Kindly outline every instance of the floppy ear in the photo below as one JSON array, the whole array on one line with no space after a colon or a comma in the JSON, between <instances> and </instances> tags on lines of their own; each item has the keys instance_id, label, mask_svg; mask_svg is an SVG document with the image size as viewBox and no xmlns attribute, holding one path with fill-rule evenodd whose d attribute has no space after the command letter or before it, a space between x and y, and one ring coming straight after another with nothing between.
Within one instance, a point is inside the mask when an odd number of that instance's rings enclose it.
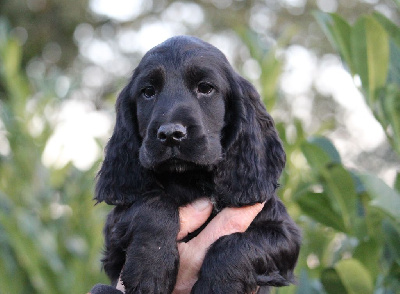
<instances>
[{"instance_id":1,"label":"floppy ear","mask_svg":"<svg viewBox=\"0 0 400 294\"><path fill-rule=\"evenodd\" d=\"M94 199L98 202L104 201L108 204L115 205L127 205L133 202L142 189L144 182L146 172L139 163L138 154L141 141L137 129L137 123L136 108L135 104L132 100L130 92L131 86L130 82L122 91L117 99L116 108L116 122L113 134L106 147L105 156L102 166L97 176L97 181L95 195Z\"/></svg>"},{"instance_id":2,"label":"floppy ear","mask_svg":"<svg viewBox=\"0 0 400 294\"><path fill-rule=\"evenodd\" d=\"M255 88L245 79L236 74L231 83L231 93L228 99L227 118L227 124L225 128L223 145L225 149L224 157L217 166L215 181L218 197L222 205L235 206L241 206L266 201L275 195L275 191L278 186L278 180L285 164L286 159L282 144L279 138L272 118L267 112Z\"/></svg>"}]
</instances>

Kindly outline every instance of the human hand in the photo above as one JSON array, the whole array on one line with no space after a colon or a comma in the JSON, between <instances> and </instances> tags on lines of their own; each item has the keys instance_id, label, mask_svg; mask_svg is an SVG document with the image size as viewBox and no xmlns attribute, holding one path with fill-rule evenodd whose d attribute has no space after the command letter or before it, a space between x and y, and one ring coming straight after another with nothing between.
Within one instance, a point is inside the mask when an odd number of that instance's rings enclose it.
<instances>
[{"instance_id":1,"label":"human hand","mask_svg":"<svg viewBox=\"0 0 400 294\"><path fill-rule=\"evenodd\" d=\"M211 220L211 221L200 233L200 234L186 243L178 243L178 249L180 257L180 262L177 279L173 294L188 294L197 280L199 271L201 267L208 248L220 237L238 232L245 232L253 220L262 209L264 204L259 203L254 205L240 208L225 208ZM212 209L212 203L207 199L200 199L184 207L181 207L179 212L180 218L180 231L177 238L179 240L186 236L189 232L193 232L198 228L207 220L211 213Z\"/></svg>"},{"instance_id":2,"label":"human hand","mask_svg":"<svg viewBox=\"0 0 400 294\"><path fill-rule=\"evenodd\" d=\"M198 274L207 251L210 246L220 237L238 232L244 232L264 206L263 202L251 206L236 208L225 208L211 220L211 221L200 233L200 234L186 243L182 242L178 243L178 248L180 259L178 274L173 294L185 294L189 293L198 278ZM194 231L200 227L210 216L213 207L211 201L205 198L202 198L191 203L186 206L179 208L180 222L180 230L177 236L178 241L185 237L189 233ZM125 293L123 285L119 279L117 289Z\"/></svg>"}]
</instances>

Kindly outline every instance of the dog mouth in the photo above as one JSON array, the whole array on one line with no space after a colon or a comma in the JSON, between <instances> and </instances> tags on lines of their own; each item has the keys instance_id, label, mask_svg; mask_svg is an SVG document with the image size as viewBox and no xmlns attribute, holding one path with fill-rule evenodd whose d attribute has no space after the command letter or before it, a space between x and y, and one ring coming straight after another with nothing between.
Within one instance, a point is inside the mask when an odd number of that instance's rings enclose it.
<instances>
[{"instance_id":1,"label":"dog mouth","mask_svg":"<svg viewBox=\"0 0 400 294\"><path fill-rule=\"evenodd\" d=\"M155 166L154 171L158 173L166 173L164 172L173 173L183 173L188 171L199 170L203 170L206 168L193 162L191 162L176 158L171 158L169 159L164 161Z\"/></svg>"},{"instance_id":2,"label":"dog mouth","mask_svg":"<svg viewBox=\"0 0 400 294\"><path fill-rule=\"evenodd\" d=\"M155 145L153 141L147 141L142 144L139 151L139 159L140 163L144 168L157 173L184 173L188 171L212 171L215 166L221 159L221 146L216 144L209 146L208 141L201 140L195 141L194 140L188 144L182 144L182 146L166 147L156 143Z\"/></svg>"}]
</instances>

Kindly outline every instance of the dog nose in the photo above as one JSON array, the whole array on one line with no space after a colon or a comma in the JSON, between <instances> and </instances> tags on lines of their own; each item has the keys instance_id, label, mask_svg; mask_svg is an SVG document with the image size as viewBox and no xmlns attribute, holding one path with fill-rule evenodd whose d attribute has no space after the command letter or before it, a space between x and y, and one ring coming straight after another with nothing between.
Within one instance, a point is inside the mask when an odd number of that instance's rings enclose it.
<instances>
[{"instance_id":1,"label":"dog nose","mask_svg":"<svg viewBox=\"0 0 400 294\"><path fill-rule=\"evenodd\" d=\"M182 140L186 139L187 135L187 132L186 127L180 124L166 124L160 126L157 132L157 139L165 145L168 146L175 146L179 145Z\"/></svg>"}]
</instances>

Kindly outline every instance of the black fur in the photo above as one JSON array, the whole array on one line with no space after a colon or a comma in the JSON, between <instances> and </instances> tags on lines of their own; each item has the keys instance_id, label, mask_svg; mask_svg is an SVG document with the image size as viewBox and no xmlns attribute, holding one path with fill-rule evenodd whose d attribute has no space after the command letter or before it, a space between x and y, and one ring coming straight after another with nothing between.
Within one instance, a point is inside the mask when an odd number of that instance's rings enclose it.
<instances>
[{"instance_id":1,"label":"black fur","mask_svg":"<svg viewBox=\"0 0 400 294\"><path fill-rule=\"evenodd\" d=\"M114 132L106 148L105 160L98 174L95 199L99 202L103 201L115 207L108 217L105 228L105 256L103 260L104 269L115 286L122 269L122 280L128 293L171 293L175 284L179 260L176 237L179 230L178 208L200 197L209 196L215 201L216 211L229 206L243 206L266 201L262 211L256 218L246 232L234 234L220 238L209 249L192 293L252 293L261 285L260 291L267 291L269 286L284 286L294 281L293 273L300 247L300 232L275 194L280 175L285 164L285 154L271 117L266 111L257 92L250 83L235 73L223 54L216 48L196 38L182 36L170 39L149 51L135 70L130 81L118 97L116 107L117 117ZM166 137L164 130L172 131Z\"/></svg>"}]
</instances>

